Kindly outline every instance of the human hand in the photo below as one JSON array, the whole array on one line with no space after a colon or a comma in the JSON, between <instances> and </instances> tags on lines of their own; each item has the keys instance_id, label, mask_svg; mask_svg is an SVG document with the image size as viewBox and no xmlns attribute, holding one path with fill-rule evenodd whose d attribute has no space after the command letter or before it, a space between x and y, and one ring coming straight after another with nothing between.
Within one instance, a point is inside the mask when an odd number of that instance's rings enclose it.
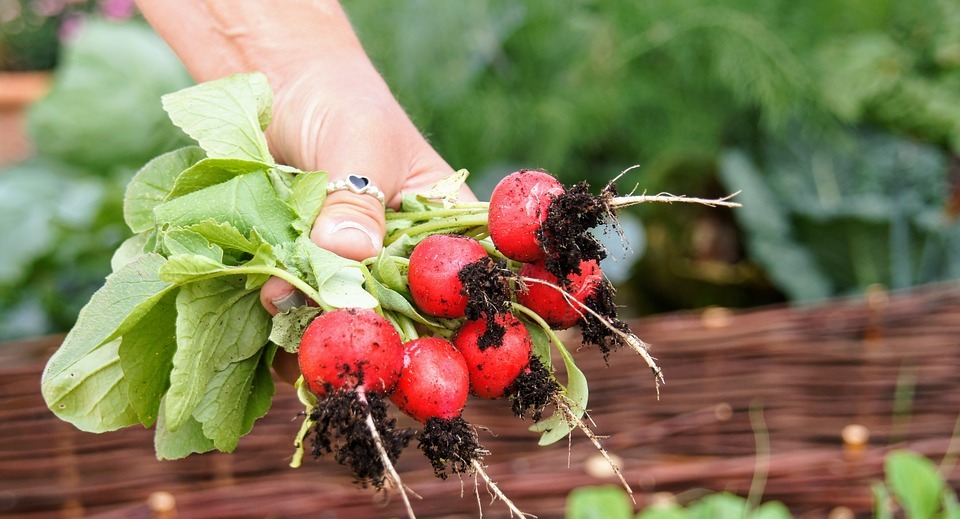
<instances>
[{"instance_id":1,"label":"human hand","mask_svg":"<svg viewBox=\"0 0 960 519\"><path fill-rule=\"evenodd\" d=\"M278 3L255 0L136 0L143 15L175 51L198 82L242 72L259 71L266 75L275 93L272 122L266 131L271 150L277 160L303 170L326 170L332 182L353 174L365 176L385 194L388 207L398 207L402 192L424 191L453 171L414 126L364 52L338 0L287 0ZM341 190L329 194L310 235L319 246L356 261L376 255L381 246L385 232L384 206L375 197ZM287 283L273 277L261 289L261 303L272 314L306 303L302 295ZM299 374L295 356L279 354L273 365L285 380L294 381ZM476 200L466 187L461 194L463 200Z\"/></svg>"},{"instance_id":2,"label":"human hand","mask_svg":"<svg viewBox=\"0 0 960 519\"><path fill-rule=\"evenodd\" d=\"M335 67L336 75L324 70L304 70L289 78L283 78L275 97L273 121L266 131L276 160L304 170L327 170L331 182L355 174L365 176L385 194L387 206L399 207L401 193L423 191L454 171L429 144L413 124L365 56L344 57ZM312 240L322 247L347 258L361 260L376 255L380 250L385 232L384 207L375 196L340 190L329 194L311 233ZM261 290L261 302L272 314L304 303L302 297L287 282L272 278ZM464 200L475 200L474 195L466 188L461 195Z\"/></svg>"}]
</instances>

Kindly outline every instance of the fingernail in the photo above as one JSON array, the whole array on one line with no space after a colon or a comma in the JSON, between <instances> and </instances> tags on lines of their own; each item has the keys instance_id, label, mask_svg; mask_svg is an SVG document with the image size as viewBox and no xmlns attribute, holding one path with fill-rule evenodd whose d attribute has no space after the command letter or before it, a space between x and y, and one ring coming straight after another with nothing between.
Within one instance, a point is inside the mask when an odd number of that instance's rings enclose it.
<instances>
[{"instance_id":1,"label":"fingernail","mask_svg":"<svg viewBox=\"0 0 960 519\"><path fill-rule=\"evenodd\" d=\"M294 290L287 295L272 302L279 312L286 312L292 309L306 305L306 299L303 293L297 290Z\"/></svg>"},{"instance_id":2,"label":"fingernail","mask_svg":"<svg viewBox=\"0 0 960 519\"><path fill-rule=\"evenodd\" d=\"M339 234L338 238L342 236L344 240L349 235L353 235L357 232L362 233L375 249L379 249L380 245L370 230L355 222L349 221L344 221L335 225L331 230L331 234Z\"/></svg>"}]
</instances>

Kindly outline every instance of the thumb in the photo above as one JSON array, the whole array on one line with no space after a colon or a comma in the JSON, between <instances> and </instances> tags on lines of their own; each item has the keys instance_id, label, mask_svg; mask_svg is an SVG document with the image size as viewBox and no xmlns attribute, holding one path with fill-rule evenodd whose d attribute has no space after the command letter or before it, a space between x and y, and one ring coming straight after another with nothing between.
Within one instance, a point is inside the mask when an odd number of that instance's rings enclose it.
<instances>
[{"instance_id":1,"label":"thumb","mask_svg":"<svg viewBox=\"0 0 960 519\"><path fill-rule=\"evenodd\" d=\"M386 228L383 205L374 195L353 193L345 190L329 193L322 209L311 231L311 239L319 246L346 258L360 261L377 255L381 250Z\"/></svg>"}]
</instances>

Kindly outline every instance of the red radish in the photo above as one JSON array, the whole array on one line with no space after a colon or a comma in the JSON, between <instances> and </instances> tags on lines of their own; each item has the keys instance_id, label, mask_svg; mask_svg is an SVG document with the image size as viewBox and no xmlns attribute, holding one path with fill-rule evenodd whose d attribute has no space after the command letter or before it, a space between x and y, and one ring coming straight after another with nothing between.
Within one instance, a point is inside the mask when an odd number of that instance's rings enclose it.
<instances>
[{"instance_id":1,"label":"red radish","mask_svg":"<svg viewBox=\"0 0 960 519\"><path fill-rule=\"evenodd\" d=\"M506 256L517 261L530 262L542 259L545 255L538 238L541 225L547 217L548 208L554 198L564 193L565 188L556 178L545 172L536 170L521 170L508 175L499 182L490 196L488 222L491 239L498 250Z\"/></svg>"},{"instance_id":2,"label":"red radish","mask_svg":"<svg viewBox=\"0 0 960 519\"><path fill-rule=\"evenodd\" d=\"M457 235L438 234L429 236L418 244L410 255L409 262L408 277L411 294L418 308L425 313L436 317L459 318L464 316L468 298L462 293L463 285L459 278L460 269L487 256L487 252L478 241L468 237Z\"/></svg>"},{"instance_id":3,"label":"red radish","mask_svg":"<svg viewBox=\"0 0 960 519\"><path fill-rule=\"evenodd\" d=\"M404 344L404 359L399 381L390 398L400 410L423 424L430 418L447 420L459 417L466 402L469 390L469 378L467 364L461 353L449 342L432 336L412 340Z\"/></svg>"},{"instance_id":4,"label":"red radish","mask_svg":"<svg viewBox=\"0 0 960 519\"><path fill-rule=\"evenodd\" d=\"M566 329L575 325L587 313L578 305L567 299L571 297L582 304L596 292L597 288L603 281L603 276L598 262L594 260L585 260L580 262L579 273L571 273L566 278L566 283L559 283L558 278L548 271L543 263L528 263L521 268L520 275L526 282L526 290L519 292L517 296L518 302L536 313L554 329ZM562 287L566 295L556 288ZM540 284L537 280L545 282Z\"/></svg>"},{"instance_id":5,"label":"red radish","mask_svg":"<svg viewBox=\"0 0 960 519\"><path fill-rule=\"evenodd\" d=\"M392 390L398 381L403 364L403 347L401 338L391 324L384 318L369 310L351 308L331 311L320 315L308 325L301 340L298 357L301 371L311 391L322 397L326 396L328 384L332 389L353 389L361 384L367 392L384 394Z\"/></svg>"},{"instance_id":6,"label":"red radish","mask_svg":"<svg viewBox=\"0 0 960 519\"><path fill-rule=\"evenodd\" d=\"M472 393L482 398L494 399L506 396L519 375L527 368L532 351L532 339L524 325L512 314L506 313L495 316L494 322L504 327L499 341L488 347L481 347L480 338L486 333L488 325L487 319L468 321L459 328L452 342L462 354L467 363Z\"/></svg>"}]
</instances>

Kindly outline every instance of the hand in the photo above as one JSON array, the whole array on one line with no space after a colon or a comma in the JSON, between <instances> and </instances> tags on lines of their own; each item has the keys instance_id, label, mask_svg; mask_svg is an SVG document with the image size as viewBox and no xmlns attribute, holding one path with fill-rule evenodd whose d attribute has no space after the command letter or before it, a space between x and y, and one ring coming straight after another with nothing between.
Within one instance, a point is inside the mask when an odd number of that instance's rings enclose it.
<instances>
[{"instance_id":1,"label":"hand","mask_svg":"<svg viewBox=\"0 0 960 519\"><path fill-rule=\"evenodd\" d=\"M351 173L366 176L385 194L388 207L398 207L401 193L422 191L454 172L417 130L364 55L338 63L336 76L324 71L305 71L286 81L276 95L273 121L267 131L273 153L278 160L302 169L327 171L331 181L344 178ZM310 235L318 245L347 258L360 260L376 255L381 247L385 231L384 208L374 196L357 194L347 191L330 192ZM303 302L298 295L289 296L294 288L280 279L271 279L261 291L262 304L272 313L276 313L278 300L282 311ZM466 189L462 195L465 200L474 200L473 194Z\"/></svg>"},{"instance_id":2,"label":"hand","mask_svg":"<svg viewBox=\"0 0 960 519\"><path fill-rule=\"evenodd\" d=\"M397 207L401 192L423 191L453 171L412 124L364 52L337 0L285 0L281 2L264 2L260 0L136 0L143 15L175 51L198 82L242 72L261 71L267 76L275 93L273 120L266 133L275 159L303 170L325 170L332 182L354 174L366 176L387 196L387 206ZM320 246L351 259L362 260L379 252L385 232L384 207L372 196L340 191L329 194L310 236ZM272 313L305 303L301 294L284 282L273 277L261 288L261 304ZM273 364L283 380L294 382L299 375L296 357L280 351ZM474 201L474 196L464 187L461 198Z\"/></svg>"}]
</instances>

